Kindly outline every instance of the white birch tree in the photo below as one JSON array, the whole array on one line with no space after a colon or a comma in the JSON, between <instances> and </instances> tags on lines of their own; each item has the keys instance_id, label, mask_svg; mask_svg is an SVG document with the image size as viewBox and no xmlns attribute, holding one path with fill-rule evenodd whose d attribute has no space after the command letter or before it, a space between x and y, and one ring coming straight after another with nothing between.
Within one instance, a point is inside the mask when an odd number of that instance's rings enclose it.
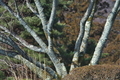
<instances>
[{"instance_id":1,"label":"white birch tree","mask_svg":"<svg viewBox=\"0 0 120 80\"><path fill-rule=\"evenodd\" d=\"M100 38L95 49L94 54L92 58L92 60L91 60L89 65L94 65L98 64L99 60L101 56L101 54L103 50L105 44L108 38L108 36L112 27L113 24L117 15L119 10L120 0L116 0L116 1L112 10L110 14L109 14L105 24L104 29Z\"/></svg>"},{"instance_id":2,"label":"white birch tree","mask_svg":"<svg viewBox=\"0 0 120 80\"><path fill-rule=\"evenodd\" d=\"M76 41L74 52L74 54L71 66L70 70L71 70L76 67L79 67L81 62L80 60L79 62L79 59L84 57L85 49L86 51L87 42L89 35L92 22L93 17L95 12L96 4L96 0L90 0L91 3L90 3L86 12L84 16L80 22L80 31L78 37Z\"/></svg>"},{"instance_id":3,"label":"white birch tree","mask_svg":"<svg viewBox=\"0 0 120 80\"><path fill-rule=\"evenodd\" d=\"M44 11L43 13L44 8L40 2L40 0L34 0L35 8L36 6L37 10L33 9L30 3L29 4L29 0L26 0L26 5L41 21L43 28L44 33L47 40L47 44L43 41L41 37L37 35L35 31L31 29L29 24L24 20L20 13L16 0L14 0L15 6L15 10L14 10L8 5L3 2L3 0L0 0L0 2L1 6L5 8L9 13L17 19L27 31L35 40L39 45L39 47L32 44L30 44L21 37L17 35L8 29L4 26L0 25L0 29L2 29L2 31L0 33L0 42L1 42L10 46L14 48L17 51L11 51L0 49L0 54L11 57L15 58L21 61L29 68L41 78L46 80L57 79L55 80L62 78L66 75L68 74L68 73L65 65L63 61L62 63L62 59L61 55L58 50L54 47L52 39L52 31L53 23L55 19L56 14L56 10L58 2L58 0L52 0L52 7L50 17L47 21ZM75 68L80 66L81 61L79 61L80 58L84 56L86 50L87 42L89 35L92 22L92 20L94 16L97 0L90 0L90 3L83 17L80 22L80 31L77 39L75 44L74 53L71 65L70 71ZM116 0L116 2L111 12L108 17L104 28L103 33L97 45L92 59L90 63L90 65L94 65L98 64L104 45L107 39L110 32L110 30L117 14L119 11L120 0ZM49 57L53 64L54 64L55 70L51 68L48 66L46 66L40 62L37 61L32 58L25 53L13 39L13 38L20 42L23 45L29 49L40 53L46 53ZM43 73L47 73L47 75L46 77L42 77L44 76ZM59 56L55 55L58 54Z\"/></svg>"}]
</instances>

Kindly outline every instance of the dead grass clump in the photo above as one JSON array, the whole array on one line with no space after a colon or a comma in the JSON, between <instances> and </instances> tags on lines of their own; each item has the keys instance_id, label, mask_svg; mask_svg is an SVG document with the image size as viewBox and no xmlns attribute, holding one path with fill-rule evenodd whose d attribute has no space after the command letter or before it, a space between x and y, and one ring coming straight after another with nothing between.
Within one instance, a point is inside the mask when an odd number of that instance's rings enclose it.
<instances>
[{"instance_id":1,"label":"dead grass clump","mask_svg":"<svg viewBox=\"0 0 120 80\"><path fill-rule=\"evenodd\" d=\"M77 68L71 71L69 75L68 75L64 78L62 79L65 80L120 80L120 66L116 65L107 65L103 64L105 65L100 65L90 66L86 66Z\"/></svg>"}]
</instances>

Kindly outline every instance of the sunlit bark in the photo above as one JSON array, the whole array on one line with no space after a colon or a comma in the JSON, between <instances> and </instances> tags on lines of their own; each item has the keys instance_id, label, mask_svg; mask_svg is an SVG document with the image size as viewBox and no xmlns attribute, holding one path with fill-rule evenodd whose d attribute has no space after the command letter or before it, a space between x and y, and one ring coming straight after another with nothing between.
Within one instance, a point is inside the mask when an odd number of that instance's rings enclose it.
<instances>
[{"instance_id":1,"label":"sunlit bark","mask_svg":"<svg viewBox=\"0 0 120 80\"><path fill-rule=\"evenodd\" d=\"M94 15L94 14L96 10L97 1L95 1L92 11L88 19L85 24L85 30L84 35L81 46L80 47L80 53L81 53L79 58L80 58L78 62L79 63L79 67L80 66L83 60L84 56L84 55L86 52L87 45L88 43L88 39L90 34L91 26L92 28L92 23Z\"/></svg>"},{"instance_id":2,"label":"sunlit bark","mask_svg":"<svg viewBox=\"0 0 120 80\"><path fill-rule=\"evenodd\" d=\"M53 63L55 67L56 71L57 72L59 76L64 77L67 73L66 67L65 67L64 63L62 63L60 59L62 58L59 59L60 55L59 58L54 51L55 50L57 49L55 48L54 47L52 41L51 33L54 19L55 19L56 12L56 8L58 0L53 0L53 3L50 17L48 21L46 19L44 14L43 9L39 0L34 0L35 4L37 8L38 12L33 9L29 3L28 0L26 0L26 3L30 10L39 17L42 23L44 32L46 36L46 38L48 41L48 46L46 45L40 37L41 36L39 36L30 28L29 24L26 23L20 14L17 3L16 4L16 0L15 1L15 8L17 12L16 14L8 5L7 5L1 0L0 0L0 4L14 16L16 17L23 26L32 36L35 40L40 46L42 48L39 48L33 45L29 44L24 40L18 36L12 33L8 30L2 27L2 26L0 27L4 29L3 30L7 31L7 33L8 33L18 40L19 41L26 47L32 50L33 48L35 52L36 51L43 52L47 54L48 54L48 55Z\"/></svg>"},{"instance_id":3,"label":"sunlit bark","mask_svg":"<svg viewBox=\"0 0 120 80\"><path fill-rule=\"evenodd\" d=\"M8 33L10 35L11 35L16 39L22 44L26 47L30 49L31 50L39 52L41 52L45 53L45 51L41 48L38 47L31 44L30 44L20 37L9 30L5 27L4 26L0 26L0 29L4 30L4 34L5 32Z\"/></svg>"},{"instance_id":4,"label":"sunlit bark","mask_svg":"<svg viewBox=\"0 0 120 80\"><path fill-rule=\"evenodd\" d=\"M13 8L8 6L10 5L4 3L3 0L0 0L0 4L12 15L19 21L27 31L35 40L39 45L40 46L36 46L34 45L29 43L19 36L15 34L11 31L5 27L0 25L1 32L0 33L0 42L5 44L11 46L15 51L2 50L4 49L0 47L0 54L11 57L15 58L21 61L35 73L41 78L44 80L50 80L54 78L55 79L63 78L64 76L68 74L66 68L65 64L62 61L61 55L60 54L58 50L54 46L52 34L52 29L56 14L57 4L58 4L58 0L53 0L51 12L49 19L47 20L45 15L44 13L44 9L41 4L40 1L41 0L34 0L35 6L37 10L34 9L29 2L29 0L26 0L26 4L29 9L39 18L37 19L40 19L42 24L44 33L46 38L47 43L44 42L41 37L37 35L35 31L31 29L29 23L28 25L20 14L17 2L14 0L15 1L14 6L15 4L15 10L11 9ZM77 67L79 67L81 62L81 56L83 59L83 57L86 52L86 47L88 42L88 38L90 33L90 30L92 23L95 11L96 5L97 0L90 0L90 3L83 17L80 22L80 31L77 39L75 44L74 53L71 65L70 66L70 71ZM105 24L103 32L101 37L95 49L95 51L91 61L89 65L94 65L98 64L104 45L107 39L116 16L120 9L119 4L120 6L120 0L116 0L116 2L113 8L111 13L109 15ZM29 56L28 56L26 52L25 52L19 47L20 45L16 43L13 39L13 38L20 42L23 45L29 49L40 53L46 53L53 64L55 69L54 70L51 68L35 60ZM43 75L48 74L45 76ZM55 54L58 53L58 55ZM44 73L46 74L43 74Z\"/></svg>"},{"instance_id":5,"label":"sunlit bark","mask_svg":"<svg viewBox=\"0 0 120 80\"><path fill-rule=\"evenodd\" d=\"M80 55L81 54L83 53L80 53L80 48L84 35L85 28L85 24L91 13L93 8L93 6L96 0L90 0L90 3L86 12L83 18L81 19L80 24L80 31L78 37L76 41L74 52L74 56L73 57L71 66L70 70L71 70L76 67L79 67L79 61L78 63Z\"/></svg>"},{"instance_id":6,"label":"sunlit bark","mask_svg":"<svg viewBox=\"0 0 120 80\"><path fill-rule=\"evenodd\" d=\"M94 65L98 64L100 58L105 44L107 39L108 39L108 36L111 30L112 26L114 22L118 12L117 11L119 7L120 3L120 0L116 0L116 1L113 8L111 13L109 15L106 21L103 32L102 31L102 35L99 40L96 47L93 55L92 60L91 60L89 65Z\"/></svg>"},{"instance_id":7,"label":"sunlit bark","mask_svg":"<svg viewBox=\"0 0 120 80\"><path fill-rule=\"evenodd\" d=\"M0 49L0 54L11 57L15 58L21 61L23 61L24 64L28 67L33 70L34 68L37 68L38 70L39 71L39 70L43 72L43 71L47 73L48 73L49 77L51 74L51 78L57 78L57 76L54 70L53 70L49 67L43 65L45 64L43 64L39 62L38 62L27 55L27 53L26 53L21 49L19 47L9 36L5 36L4 34L0 34L0 41L5 43L6 44L10 45L12 47L16 50L16 52L12 51L7 51ZM38 72L34 70L35 73L41 78L43 78L44 77L42 73L40 72Z\"/></svg>"}]
</instances>

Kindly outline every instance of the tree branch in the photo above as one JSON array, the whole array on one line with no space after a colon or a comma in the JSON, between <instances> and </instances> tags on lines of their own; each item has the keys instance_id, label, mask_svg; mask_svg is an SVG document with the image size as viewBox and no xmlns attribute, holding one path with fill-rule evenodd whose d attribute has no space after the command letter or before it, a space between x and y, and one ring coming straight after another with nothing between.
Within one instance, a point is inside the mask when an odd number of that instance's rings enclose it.
<instances>
[{"instance_id":1,"label":"tree branch","mask_svg":"<svg viewBox=\"0 0 120 80\"><path fill-rule=\"evenodd\" d=\"M0 0L0 3L3 7L4 5L4 8L8 10L13 16L15 16L24 27L33 37L42 48L47 52L47 45L43 42L41 38L39 37L38 36L28 25L19 14L14 13L14 11L8 6L3 2L1 1L3 0Z\"/></svg>"},{"instance_id":2,"label":"tree branch","mask_svg":"<svg viewBox=\"0 0 120 80\"><path fill-rule=\"evenodd\" d=\"M79 62L78 60L78 66L81 66L81 64L84 58L84 54L86 53L87 43L88 45L88 39L90 34L91 26L92 28L92 23L94 15L94 14L96 10L97 1L95 1L92 11L88 19L85 24L85 30L84 35L81 46L80 47L80 57L78 57L79 59L78 58Z\"/></svg>"},{"instance_id":3,"label":"tree branch","mask_svg":"<svg viewBox=\"0 0 120 80\"><path fill-rule=\"evenodd\" d=\"M38 67L41 67L42 69L46 69L47 73L48 71L50 75L51 73L52 76L56 78L57 76L55 72L55 71L50 68L43 65L41 63L34 60L32 58L27 55L27 53L26 53L22 50L21 50L17 44L9 37L8 38L15 50L17 50L21 55L23 57L34 64Z\"/></svg>"},{"instance_id":4,"label":"tree branch","mask_svg":"<svg viewBox=\"0 0 120 80\"><path fill-rule=\"evenodd\" d=\"M33 9L29 2L29 0L26 0L26 4L29 9L38 17L40 18L39 13L35 10Z\"/></svg>"},{"instance_id":5,"label":"tree branch","mask_svg":"<svg viewBox=\"0 0 120 80\"><path fill-rule=\"evenodd\" d=\"M31 30L27 23L23 20L21 16L17 14L13 14L20 22L24 27L34 38L38 43L44 50L48 55L53 63L59 76L64 77L67 73L66 67L65 67L64 63L61 62L61 58L60 60L56 54L55 56L55 51L54 53L53 48L52 50L51 48L51 43L49 45L50 47L49 48L50 50L48 50L47 46L36 34L33 30ZM42 8L40 3L39 0L34 0L35 3L39 13L40 17L43 27L45 34L47 32L46 27L47 29L47 25L45 17L43 13L43 8ZM13 48L20 50L18 52L22 54L20 55L22 55L27 58L26 59L29 57L26 57L26 53L25 55L24 52L17 47L15 47ZM2 5L6 7L4 8L7 9L11 12L10 13L14 11L10 11L13 9L11 9L6 5ZM49 42L53 41L51 40L51 36L49 34L50 39L48 39L52 41Z\"/></svg>"},{"instance_id":6,"label":"tree branch","mask_svg":"<svg viewBox=\"0 0 120 80\"><path fill-rule=\"evenodd\" d=\"M75 45L74 51L74 55L72 61L71 67L70 70L71 70L76 67L80 67L77 65L79 64L78 61L80 54L80 48L84 34L85 28L85 24L91 13L93 8L93 6L96 0L90 0L90 3L86 12L85 11L85 15L83 17L80 22L80 31L77 39Z\"/></svg>"},{"instance_id":7,"label":"tree branch","mask_svg":"<svg viewBox=\"0 0 120 80\"><path fill-rule=\"evenodd\" d=\"M17 15L21 15L20 14L18 7L16 0L14 0L15 4L15 8L17 12Z\"/></svg>"},{"instance_id":8,"label":"tree branch","mask_svg":"<svg viewBox=\"0 0 120 80\"><path fill-rule=\"evenodd\" d=\"M14 58L15 58L21 61L29 68L31 69L29 70L31 70L41 78L41 76L44 80L45 76L44 78L45 74L44 76L45 71L45 69L48 74L47 73L46 78L56 78L57 80L57 75L55 73L51 68L47 67L46 67L42 64L35 61L33 61L37 63L35 64L27 59L26 59L20 55L19 54L19 53L12 51L7 51L0 49L0 54L3 55L8 56Z\"/></svg>"},{"instance_id":9,"label":"tree branch","mask_svg":"<svg viewBox=\"0 0 120 80\"><path fill-rule=\"evenodd\" d=\"M51 31L51 27L52 28L55 17L56 13L57 3L58 5L58 0L53 0L52 8L50 17L47 25L47 29Z\"/></svg>"},{"instance_id":10,"label":"tree branch","mask_svg":"<svg viewBox=\"0 0 120 80\"><path fill-rule=\"evenodd\" d=\"M46 52L42 49L36 46L30 44L23 39L12 32L5 27L1 26L0 27L2 30L3 30L7 33L11 35L16 39L22 44L26 47L30 49L31 50L39 52L41 52L45 53Z\"/></svg>"},{"instance_id":11,"label":"tree branch","mask_svg":"<svg viewBox=\"0 0 120 80\"><path fill-rule=\"evenodd\" d=\"M11 46L12 46L12 45L6 37L5 35L0 33L0 42L2 42Z\"/></svg>"},{"instance_id":12,"label":"tree branch","mask_svg":"<svg viewBox=\"0 0 120 80\"><path fill-rule=\"evenodd\" d=\"M56 12L56 8L58 0L53 0L52 9L51 13L48 24L47 23L47 28L48 40L48 47L50 51L50 48L53 49L53 45L52 42L53 42L51 38L51 32L53 24L53 22L55 18Z\"/></svg>"},{"instance_id":13,"label":"tree branch","mask_svg":"<svg viewBox=\"0 0 120 80\"><path fill-rule=\"evenodd\" d=\"M18 53L20 55L27 60L32 63L36 65L36 66L45 70L51 75L55 78L57 78L57 76L54 70L53 70L49 67L45 66L39 62L38 62L34 60L30 57L26 54L28 53L26 53L22 50L21 50L17 44L8 36L3 36L7 39L6 40L10 41L8 42L12 44L11 45ZM1 36L1 35L0 34L0 36ZM10 55L10 54L9 53L9 55ZM14 53L14 55L15 55L15 54Z\"/></svg>"},{"instance_id":14,"label":"tree branch","mask_svg":"<svg viewBox=\"0 0 120 80\"><path fill-rule=\"evenodd\" d=\"M39 14L39 17L41 20L43 28L46 38L47 38L47 34L46 36L47 30L47 21L45 16L43 10L42 6L39 0L34 0L36 6Z\"/></svg>"}]
</instances>

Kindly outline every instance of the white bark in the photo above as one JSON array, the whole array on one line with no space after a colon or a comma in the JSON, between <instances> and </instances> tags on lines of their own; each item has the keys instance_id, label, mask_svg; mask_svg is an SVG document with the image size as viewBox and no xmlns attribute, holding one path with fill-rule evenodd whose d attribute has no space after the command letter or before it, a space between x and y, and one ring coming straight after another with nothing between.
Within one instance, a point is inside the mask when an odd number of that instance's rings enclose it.
<instances>
[{"instance_id":1,"label":"white bark","mask_svg":"<svg viewBox=\"0 0 120 80\"><path fill-rule=\"evenodd\" d=\"M0 49L0 54L3 55L7 56L18 59L19 60L23 62L23 64L24 64L32 71L36 74L41 78L45 80L51 80L52 78L52 76L47 73L44 73L46 72L42 69L38 67L34 64L30 62L26 59L24 58L20 55L19 54L19 53L11 51L7 51ZM45 76L45 74L46 74L46 75Z\"/></svg>"},{"instance_id":2,"label":"white bark","mask_svg":"<svg viewBox=\"0 0 120 80\"><path fill-rule=\"evenodd\" d=\"M74 68L77 67L79 67L79 61L78 63L80 55L81 54L83 53L80 53L80 47L83 39L85 28L85 24L91 13L93 8L93 6L96 0L90 0L90 5L89 5L87 10L83 18L81 19L80 24L80 31L78 37L76 41L74 52L74 56L73 57L71 66L70 71Z\"/></svg>"},{"instance_id":3,"label":"white bark","mask_svg":"<svg viewBox=\"0 0 120 80\"><path fill-rule=\"evenodd\" d=\"M26 53L22 50L21 50L17 44L8 36L6 36L2 34L0 35L0 39L1 43L3 40L5 44L6 42L6 45L9 41L10 45L11 46L18 52L9 51L5 51L0 49L0 54L12 57L16 58L14 56L18 55L18 56L22 58L23 60L20 61L26 61L26 59L28 63L26 63L26 67L27 65L30 69L34 69L34 67L37 68L37 67L41 69L39 70L45 71L51 75L51 78L57 78L57 76L54 70L53 70L49 67L45 66L39 62L38 62L34 60L30 57L26 54L28 53ZM36 72L37 75L37 73L41 73L39 76L44 77L42 76L40 75L42 74L43 75L43 74L40 72ZM5 40L1 38L3 38L3 36L6 40L4 41ZM32 64L34 65L28 65L29 63Z\"/></svg>"},{"instance_id":4,"label":"white bark","mask_svg":"<svg viewBox=\"0 0 120 80\"><path fill-rule=\"evenodd\" d=\"M91 60L89 65L94 65L98 64L99 60L101 56L102 52L103 49L107 39L108 39L108 36L109 34L114 21L115 21L115 19L117 15L117 11L119 7L120 3L120 0L116 0L116 1L113 8L111 13L109 15L105 24L103 32L101 38L100 38L96 47L93 55L92 60Z\"/></svg>"},{"instance_id":5,"label":"white bark","mask_svg":"<svg viewBox=\"0 0 120 80\"><path fill-rule=\"evenodd\" d=\"M29 9L38 17L40 18L40 16L38 12L34 9L32 7L29 2L29 0L26 0L26 4Z\"/></svg>"},{"instance_id":6,"label":"white bark","mask_svg":"<svg viewBox=\"0 0 120 80\"><path fill-rule=\"evenodd\" d=\"M90 32L92 25L92 23L95 11L96 7L96 4L98 3L95 2L91 13L88 19L85 24L85 30L84 35L80 49L80 53L83 52L83 54L86 53L86 49L87 45Z\"/></svg>"},{"instance_id":7,"label":"white bark","mask_svg":"<svg viewBox=\"0 0 120 80\"><path fill-rule=\"evenodd\" d=\"M0 42L7 44L11 46L12 46L12 45L2 33L0 33Z\"/></svg>"},{"instance_id":8,"label":"white bark","mask_svg":"<svg viewBox=\"0 0 120 80\"><path fill-rule=\"evenodd\" d=\"M50 30L51 31L53 24L56 14L57 4L58 4L58 0L53 0L53 3L51 13L47 26L48 32Z\"/></svg>"},{"instance_id":9,"label":"white bark","mask_svg":"<svg viewBox=\"0 0 120 80\"><path fill-rule=\"evenodd\" d=\"M53 0L52 8L50 17L47 25L46 21L47 23L45 16L43 12L43 9L39 1L40 0L34 0L39 13L41 21L42 21L43 29L45 34L48 41L48 52L47 53L54 65L59 76L64 77L67 73L66 67L65 67L64 63L62 63L58 56L54 55L56 54L53 49L54 48L52 39L51 35L53 35L51 33L54 19L55 19L56 12L56 8L58 0Z\"/></svg>"},{"instance_id":10,"label":"white bark","mask_svg":"<svg viewBox=\"0 0 120 80\"><path fill-rule=\"evenodd\" d=\"M15 0L15 8L17 12L16 14L8 5L7 5L2 1L4 0L0 0L0 4L14 16L16 17L23 26L32 36L40 46L41 48L35 46L27 43L27 42L20 37L11 32L6 28L2 26L0 26L0 28L4 30L5 32L10 34L11 35L24 45L26 47L32 50L39 52L43 52L47 54L50 58L53 63L56 70L56 72L49 67L48 67L41 63L34 60L30 57L22 50L20 48L9 36L4 36L2 33L0 36L0 41L13 47L17 52L7 51L0 49L0 54L15 58L21 60L27 66L37 74L40 76L38 77L43 77L43 73L44 71L48 73L46 79L58 78L58 75L63 78L67 73L66 67L65 66L63 62L61 62L61 56L57 56L55 51L53 50L56 49L53 45L52 36L52 30L53 22L55 18L56 12L56 8L58 0L53 0L52 8L50 17L48 21L47 21L43 11L42 4L41 6L40 0L34 0L35 4L37 8L37 11L34 10L29 3L28 0L26 0L26 3L29 9L41 20L44 32L48 41L48 45L44 43L40 37L36 34L24 20L20 15L19 11L18 6ZM83 56L82 52L83 53L85 53L87 42L87 38L88 40L91 25L93 16L94 14L94 8L96 7L93 7L95 3L98 0L89 0L91 1L89 6L84 16L81 20L80 25L80 31L78 37L76 41L74 52L74 56L73 57L71 66L70 70L72 70L74 68L79 67L79 59L81 55ZM94 54L90 63L90 65L96 65L98 62L105 43L107 39L108 35L110 31L116 16L120 9L119 7L120 3L120 0L116 0L115 6L107 19L104 30L100 39L96 47ZM57 71L57 75L56 73Z\"/></svg>"},{"instance_id":11,"label":"white bark","mask_svg":"<svg viewBox=\"0 0 120 80\"><path fill-rule=\"evenodd\" d=\"M7 34L11 35L16 39L22 44L26 47L30 49L31 50L38 52L42 52L45 53L45 51L41 48L38 47L31 44L30 44L23 39L12 32L5 27L4 26L0 26L0 29L4 30L4 32L9 33Z\"/></svg>"},{"instance_id":12,"label":"white bark","mask_svg":"<svg viewBox=\"0 0 120 80\"><path fill-rule=\"evenodd\" d=\"M50 18L48 22L47 21L43 12L43 9L41 5L39 0L34 0L36 6L38 11L38 13L35 11L33 9L28 2L27 0L27 5L33 13L35 13L41 20L43 27L44 32L48 41L48 46L44 43L40 37L38 36L37 35L29 26L23 19L20 15L19 13L19 9L17 7L17 3L15 4L17 12L16 14L8 5L4 4L5 3L1 1L3 0L0 0L0 4L6 9L14 16L15 16L24 27L33 37L36 41L41 47L41 51L43 51L48 54L48 55L53 63L59 76L64 77L67 73L64 63L62 63L58 56L57 57L53 49L53 47L51 33L52 28L54 19L55 17L56 12L56 8L57 2L59 0L53 0L53 4L51 13ZM30 49L34 47L32 45L30 46L29 47L25 41L24 42L23 44ZM16 39L20 41L21 40L22 40L21 38L10 33L10 34L16 38ZM18 47L14 47L14 48L19 50L21 54L22 53L24 53L20 51ZM34 48L36 48L35 45Z\"/></svg>"},{"instance_id":13,"label":"white bark","mask_svg":"<svg viewBox=\"0 0 120 80\"><path fill-rule=\"evenodd\" d=\"M47 47L45 43L44 43L40 37L38 37L38 36L29 26L23 19L19 14L19 12L15 13L12 9L1 0L0 0L0 4L12 14L12 15L16 17L23 26L33 37L40 46L46 51Z\"/></svg>"},{"instance_id":14,"label":"white bark","mask_svg":"<svg viewBox=\"0 0 120 80\"><path fill-rule=\"evenodd\" d=\"M44 15L42 6L39 0L34 0L36 6L39 14L38 16L40 19L42 23L43 29L46 37L47 39L47 34L46 36L47 30L47 21L45 15Z\"/></svg>"},{"instance_id":15,"label":"white bark","mask_svg":"<svg viewBox=\"0 0 120 80\"><path fill-rule=\"evenodd\" d=\"M58 74L63 78L66 74L67 76L67 71L65 66L64 63L62 63L60 59L58 59L60 58L56 56L53 48L54 48L53 45L53 43L51 35L52 35L51 32L53 24L54 18L55 20L56 11L57 1L59 0L53 0L53 2L51 14L49 21L48 25L47 23L47 28L48 42L48 54L54 65Z\"/></svg>"}]
</instances>

